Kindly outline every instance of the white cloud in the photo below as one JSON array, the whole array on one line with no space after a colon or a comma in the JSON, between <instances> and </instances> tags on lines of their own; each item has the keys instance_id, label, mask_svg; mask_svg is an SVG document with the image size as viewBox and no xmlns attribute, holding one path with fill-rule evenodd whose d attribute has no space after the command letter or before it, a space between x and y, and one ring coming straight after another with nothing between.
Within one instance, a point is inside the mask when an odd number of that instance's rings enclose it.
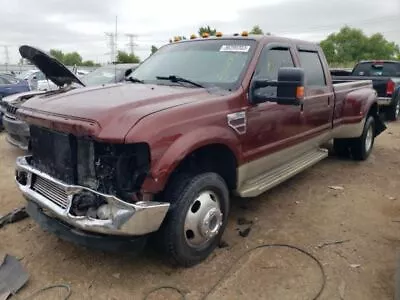
<instances>
[{"instance_id":1,"label":"white cloud","mask_svg":"<svg viewBox=\"0 0 400 300\"><path fill-rule=\"evenodd\" d=\"M168 42L169 38L175 35L189 35L197 32L199 26L210 25L227 34L248 29L258 23L266 32L314 41L318 41L346 24L364 29L369 34L379 31L384 33L386 37L400 44L400 19L388 15L400 16L400 0L377 1L373 0L332 0L328 1L316 0L218 0L204 0L200 2L191 0L147 1L115 0L42 0L38 1L26 0L2 0L2 8L0 12L0 44L10 45L10 56L13 61L18 61L18 46L25 43L38 46L43 49L58 48L64 51L78 51L84 58L104 62L109 58L105 31L115 31L115 16L118 15L118 48L128 50L126 33L138 34L136 53L144 59L149 53L151 45L160 46ZM0 62L4 60L4 55L0 49Z\"/></svg>"}]
</instances>

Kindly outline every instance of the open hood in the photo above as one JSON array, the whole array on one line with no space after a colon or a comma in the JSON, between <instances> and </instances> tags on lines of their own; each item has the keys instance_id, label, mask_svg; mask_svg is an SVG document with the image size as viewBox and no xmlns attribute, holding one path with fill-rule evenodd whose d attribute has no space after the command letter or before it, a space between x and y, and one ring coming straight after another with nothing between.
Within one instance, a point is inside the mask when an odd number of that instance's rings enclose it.
<instances>
[{"instance_id":1,"label":"open hood","mask_svg":"<svg viewBox=\"0 0 400 300\"><path fill-rule=\"evenodd\" d=\"M27 45L24 45L19 48L19 51L22 57L28 60L36 66L40 70L44 73L46 77L60 87L74 83L81 84L79 85L85 86L83 82L76 76L64 65L55 58L44 52L38 49Z\"/></svg>"}]
</instances>

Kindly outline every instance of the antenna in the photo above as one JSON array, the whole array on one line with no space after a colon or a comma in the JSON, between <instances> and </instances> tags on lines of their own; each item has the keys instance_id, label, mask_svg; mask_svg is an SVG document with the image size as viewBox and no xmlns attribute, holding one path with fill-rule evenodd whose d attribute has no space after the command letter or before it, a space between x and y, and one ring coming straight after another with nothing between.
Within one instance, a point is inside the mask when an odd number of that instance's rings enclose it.
<instances>
[{"instance_id":1,"label":"antenna","mask_svg":"<svg viewBox=\"0 0 400 300\"><path fill-rule=\"evenodd\" d=\"M117 22L117 17L116 15L115 22L115 44L114 42L115 50L115 56L114 73L114 81L117 82L117 64L118 58L117 60L118 50L117 40L118 34L118 29L117 25L118 21Z\"/></svg>"}]
</instances>

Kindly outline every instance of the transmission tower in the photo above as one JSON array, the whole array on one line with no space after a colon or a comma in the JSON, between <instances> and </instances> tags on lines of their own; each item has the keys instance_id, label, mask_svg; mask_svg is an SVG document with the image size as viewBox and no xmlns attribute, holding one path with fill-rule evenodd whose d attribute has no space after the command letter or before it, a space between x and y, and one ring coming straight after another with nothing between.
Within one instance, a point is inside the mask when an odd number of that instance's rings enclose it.
<instances>
[{"instance_id":1,"label":"transmission tower","mask_svg":"<svg viewBox=\"0 0 400 300\"><path fill-rule=\"evenodd\" d=\"M115 34L112 32L106 32L105 34L108 39L108 44L107 44L110 50L111 51L106 54L110 54L110 61L112 64L115 60L116 62L116 55L115 38Z\"/></svg>"},{"instance_id":2,"label":"transmission tower","mask_svg":"<svg viewBox=\"0 0 400 300\"><path fill-rule=\"evenodd\" d=\"M126 34L126 35L129 39L129 43L126 45L128 46L130 50L130 54L133 55L134 53L134 47L138 45L134 42L134 39L138 36L135 34Z\"/></svg>"}]
</instances>

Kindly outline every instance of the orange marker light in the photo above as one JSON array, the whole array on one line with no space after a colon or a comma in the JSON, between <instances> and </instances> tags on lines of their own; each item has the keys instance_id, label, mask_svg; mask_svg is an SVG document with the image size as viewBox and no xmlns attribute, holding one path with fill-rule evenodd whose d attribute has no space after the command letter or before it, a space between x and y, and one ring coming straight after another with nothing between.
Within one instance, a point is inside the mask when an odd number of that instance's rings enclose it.
<instances>
[{"instance_id":1,"label":"orange marker light","mask_svg":"<svg viewBox=\"0 0 400 300\"><path fill-rule=\"evenodd\" d=\"M203 39L204 38L208 38L209 37L209 33L205 32L202 34Z\"/></svg>"},{"instance_id":2,"label":"orange marker light","mask_svg":"<svg viewBox=\"0 0 400 300\"><path fill-rule=\"evenodd\" d=\"M298 86L296 90L296 98L299 99L300 99L304 98L304 87L302 86Z\"/></svg>"},{"instance_id":3,"label":"orange marker light","mask_svg":"<svg viewBox=\"0 0 400 300\"><path fill-rule=\"evenodd\" d=\"M216 37L222 37L222 32L216 32Z\"/></svg>"}]
</instances>

